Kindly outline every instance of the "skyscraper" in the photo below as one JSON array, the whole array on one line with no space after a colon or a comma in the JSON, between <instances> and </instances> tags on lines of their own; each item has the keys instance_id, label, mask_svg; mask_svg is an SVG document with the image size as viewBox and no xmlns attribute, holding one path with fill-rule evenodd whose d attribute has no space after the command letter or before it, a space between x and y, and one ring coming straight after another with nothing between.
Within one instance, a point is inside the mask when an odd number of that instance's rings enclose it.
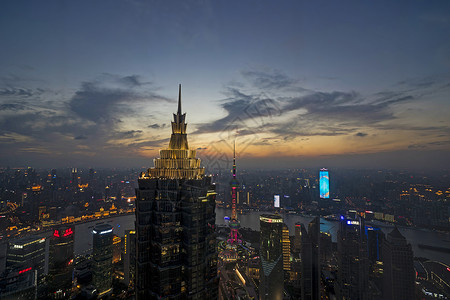
<instances>
[{"instance_id":1,"label":"skyscraper","mask_svg":"<svg viewBox=\"0 0 450 300\"><path fill-rule=\"evenodd\" d=\"M113 267L112 263L113 251L113 229L111 225L107 224L101 224L94 227L93 231L93 256L92 271L93 283L97 290L99 297L108 293L112 290L112 277Z\"/></svg>"},{"instance_id":2,"label":"skyscraper","mask_svg":"<svg viewBox=\"0 0 450 300\"><path fill-rule=\"evenodd\" d=\"M295 253L300 253L301 249L301 236L302 232L301 231L302 223L298 222L295 223L294 240L294 245L293 249Z\"/></svg>"},{"instance_id":3,"label":"skyscraper","mask_svg":"<svg viewBox=\"0 0 450 300\"><path fill-rule=\"evenodd\" d=\"M328 170L324 168L323 167L320 171L319 185L320 189L320 198L330 198L329 181L329 177Z\"/></svg>"},{"instance_id":4,"label":"skyscraper","mask_svg":"<svg viewBox=\"0 0 450 300\"><path fill-rule=\"evenodd\" d=\"M25 237L10 241L8 246L7 253L6 267L9 269L13 269L20 270L19 272L25 270L37 271L37 279L38 281L42 280L44 276L45 266L45 243L46 239L44 237L30 236Z\"/></svg>"},{"instance_id":5,"label":"skyscraper","mask_svg":"<svg viewBox=\"0 0 450 300\"><path fill-rule=\"evenodd\" d=\"M240 224L237 218L236 205L238 193L237 190L239 186L239 182L236 177L236 142L234 143L233 160L233 172L232 179L230 183L231 188L232 204L232 210L231 219L229 223L230 229L230 235L229 242L232 244L236 244L240 242L238 238L238 230L240 226Z\"/></svg>"},{"instance_id":6,"label":"skyscraper","mask_svg":"<svg viewBox=\"0 0 450 300\"><path fill-rule=\"evenodd\" d=\"M364 300L368 298L368 265L366 239L364 224L363 219L359 218L355 219L341 216L340 225L338 232L338 268L336 292L338 299L357 299Z\"/></svg>"},{"instance_id":7,"label":"skyscraper","mask_svg":"<svg viewBox=\"0 0 450 300\"><path fill-rule=\"evenodd\" d=\"M291 271L290 256L290 244L289 229L286 224L283 223L282 234L282 240L283 260L283 268L285 280L289 280L290 275Z\"/></svg>"},{"instance_id":8,"label":"skyscraper","mask_svg":"<svg viewBox=\"0 0 450 300\"><path fill-rule=\"evenodd\" d=\"M260 300L279 300L283 299L284 282L283 269L282 235L283 220L281 216L268 214L264 214L260 216L260 256L261 260L259 292Z\"/></svg>"},{"instance_id":9,"label":"skyscraper","mask_svg":"<svg viewBox=\"0 0 450 300\"><path fill-rule=\"evenodd\" d=\"M62 226L55 229L50 239L49 250L49 277L48 275L49 283L49 292L56 298L63 296L66 292L69 296L72 285L72 276L74 265L73 263L74 259L74 235L73 226Z\"/></svg>"},{"instance_id":10,"label":"skyscraper","mask_svg":"<svg viewBox=\"0 0 450 300\"><path fill-rule=\"evenodd\" d=\"M302 272L301 283L301 289L302 299L320 299L320 257L319 253L320 247L319 248L320 240L320 219L316 216L309 224L308 233L303 225L301 228L301 268Z\"/></svg>"},{"instance_id":11,"label":"skyscraper","mask_svg":"<svg viewBox=\"0 0 450 300\"><path fill-rule=\"evenodd\" d=\"M172 133L168 148L160 151L160 158L154 159L154 167L140 174L138 181L139 187L136 191L136 293L137 299L216 299L218 292L217 257L215 230L215 189L211 182L211 177L205 175L205 169L200 166L200 159L196 157L196 150L190 150L188 146L185 118L187 114L182 114L181 105L181 84L179 88L178 110L172 123Z\"/></svg>"},{"instance_id":12,"label":"skyscraper","mask_svg":"<svg viewBox=\"0 0 450 300\"><path fill-rule=\"evenodd\" d=\"M415 291L415 277L412 248L405 238L396 227L391 232L387 234L387 237L382 246L383 260L383 299L413 299Z\"/></svg>"},{"instance_id":13,"label":"skyscraper","mask_svg":"<svg viewBox=\"0 0 450 300\"><path fill-rule=\"evenodd\" d=\"M124 281L126 285L134 286L135 276L135 272L136 250L136 237L135 230L126 230L124 238Z\"/></svg>"}]
</instances>

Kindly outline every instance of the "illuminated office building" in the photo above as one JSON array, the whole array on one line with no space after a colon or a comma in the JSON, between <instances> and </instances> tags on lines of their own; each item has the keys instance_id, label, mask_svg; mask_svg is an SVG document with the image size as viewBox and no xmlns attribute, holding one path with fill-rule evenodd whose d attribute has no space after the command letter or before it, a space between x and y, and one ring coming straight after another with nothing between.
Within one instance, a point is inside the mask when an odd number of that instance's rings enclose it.
<instances>
[{"instance_id":1,"label":"illuminated office building","mask_svg":"<svg viewBox=\"0 0 450 300\"><path fill-rule=\"evenodd\" d=\"M122 260L121 256L122 240L119 236L115 235L113 237L113 263L117 263Z\"/></svg>"},{"instance_id":2,"label":"illuminated office building","mask_svg":"<svg viewBox=\"0 0 450 300\"><path fill-rule=\"evenodd\" d=\"M160 151L160 158L154 159L154 166L141 174L138 179L139 187L136 191L136 281L135 289L137 299L218 299L217 255L215 229L215 189L211 182L211 176L205 176L205 169L200 165L201 161L196 156L196 150L189 149L187 138L185 118L187 114L182 114L181 105L181 86L180 84L178 104L178 110L172 123L172 133L168 148Z\"/></svg>"},{"instance_id":3,"label":"illuminated office building","mask_svg":"<svg viewBox=\"0 0 450 300\"><path fill-rule=\"evenodd\" d=\"M74 267L74 235L73 226L62 226L53 230L52 236L50 237L49 250L49 275L48 273L49 289L50 295L55 298L64 297L64 294L69 295L72 287L72 275Z\"/></svg>"},{"instance_id":4,"label":"illuminated office building","mask_svg":"<svg viewBox=\"0 0 450 300\"><path fill-rule=\"evenodd\" d=\"M414 299L415 291L415 277L412 248L405 238L396 227L389 233L388 233L382 247L383 263L383 299Z\"/></svg>"},{"instance_id":5,"label":"illuminated office building","mask_svg":"<svg viewBox=\"0 0 450 300\"><path fill-rule=\"evenodd\" d=\"M45 266L45 245L46 240L44 237L30 236L25 236L27 237L20 238L16 240L10 241L7 249L6 268L8 269L37 271L37 276L38 282L42 280L44 276Z\"/></svg>"},{"instance_id":6,"label":"illuminated office building","mask_svg":"<svg viewBox=\"0 0 450 300\"><path fill-rule=\"evenodd\" d=\"M134 286L135 274L136 245L136 237L135 230L126 230L124 238L124 258L123 256L124 264L124 281L126 285Z\"/></svg>"},{"instance_id":7,"label":"illuminated office building","mask_svg":"<svg viewBox=\"0 0 450 300\"><path fill-rule=\"evenodd\" d=\"M359 217L357 219L341 216L340 225L338 232L338 264L337 285L335 289L337 297L337 299L359 299L363 300L368 299L368 265L366 239L364 223L363 219Z\"/></svg>"},{"instance_id":8,"label":"illuminated office building","mask_svg":"<svg viewBox=\"0 0 450 300\"><path fill-rule=\"evenodd\" d=\"M289 229L286 224L283 223L282 234L282 240L283 260L283 268L286 281L287 280L289 280L290 273L291 269L290 260L290 246Z\"/></svg>"},{"instance_id":9,"label":"illuminated office building","mask_svg":"<svg viewBox=\"0 0 450 300\"><path fill-rule=\"evenodd\" d=\"M93 283L97 291L99 297L108 294L112 289L112 283L113 267L112 263L113 255L113 229L111 225L107 224L101 224L95 226L92 232L93 236L92 275Z\"/></svg>"},{"instance_id":10,"label":"illuminated office building","mask_svg":"<svg viewBox=\"0 0 450 300\"><path fill-rule=\"evenodd\" d=\"M259 294L261 300L279 300L283 299L284 282L283 269L283 257L282 236L283 220L281 216L268 214L264 214L260 216L260 256L261 260Z\"/></svg>"},{"instance_id":11,"label":"illuminated office building","mask_svg":"<svg viewBox=\"0 0 450 300\"><path fill-rule=\"evenodd\" d=\"M330 198L329 179L329 174L327 169L323 168L322 168L319 173L319 182L320 194L320 198L325 198L323 199Z\"/></svg>"},{"instance_id":12,"label":"illuminated office building","mask_svg":"<svg viewBox=\"0 0 450 300\"><path fill-rule=\"evenodd\" d=\"M293 249L294 253L300 253L301 249L301 233L302 235L301 227L303 226L302 223L298 222L296 224L295 222L294 240L294 245Z\"/></svg>"}]
</instances>

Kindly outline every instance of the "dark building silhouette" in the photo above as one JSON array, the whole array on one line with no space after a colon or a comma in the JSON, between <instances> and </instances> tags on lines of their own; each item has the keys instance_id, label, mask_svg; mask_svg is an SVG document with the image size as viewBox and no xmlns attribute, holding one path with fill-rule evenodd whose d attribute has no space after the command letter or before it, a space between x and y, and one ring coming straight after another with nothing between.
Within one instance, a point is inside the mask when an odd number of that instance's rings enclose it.
<instances>
[{"instance_id":1,"label":"dark building silhouette","mask_svg":"<svg viewBox=\"0 0 450 300\"><path fill-rule=\"evenodd\" d=\"M64 297L64 295L70 295L70 291L72 286L72 278L74 266L74 231L72 226L62 226L55 229L54 230L49 243L49 261L48 286L50 295L54 298Z\"/></svg>"},{"instance_id":2,"label":"dark building silhouette","mask_svg":"<svg viewBox=\"0 0 450 300\"><path fill-rule=\"evenodd\" d=\"M0 277L0 299L5 300L30 300L37 299L37 284L36 280L37 272L30 267L25 269L10 270L3 274L4 276Z\"/></svg>"},{"instance_id":3,"label":"dark building silhouette","mask_svg":"<svg viewBox=\"0 0 450 300\"><path fill-rule=\"evenodd\" d=\"M259 294L261 300L279 300L283 299L284 284L283 265L282 234L283 220L281 216L277 215L264 214L260 216L260 256L261 260Z\"/></svg>"},{"instance_id":4,"label":"dark building silhouette","mask_svg":"<svg viewBox=\"0 0 450 300\"><path fill-rule=\"evenodd\" d=\"M196 156L196 150L190 150L188 146L185 118L187 114L182 114L181 107L181 86L180 84L178 110L172 123L172 133L168 149L160 150L160 157L154 160L154 166L141 174L138 179L139 187L136 191L136 284L135 288L137 299L218 299L217 252L215 230L215 192L210 176L205 176L205 169L200 166L201 161Z\"/></svg>"},{"instance_id":5,"label":"dark building silhouette","mask_svg":"<svg viewBox=\"0 0 450 300\"><path fill-rule=\"evenodd\" d=\"M338 266L337 283L335 288L337 299L358 299L363 300L368 299L368 273L367 244L363 219L359 218L347 218L341 215L340 226L338 233Z\"/></svg>"},{"instance_id":6,"label":"dark building silhouette","mask_svg":"<svg viewBox=\"0 0 450 300\"><path fill-rule=\"evenodd\" d=\"M415 277L412 247L402 235L396 227L387 235L387 237L382 246L383 252L383 299L414 299L415 289Z\"/></svg>"},{"instance_id":7,"label":"dark building silhouette","mask_svg":"<svg viewBox=\"0 0 450 300\"><path fill-rule=\"evenodd\" d=\"M113 253L113 229L111 225L107 224L101 224L94 227L93 232L93 244L92 267L92 277L93 283L97 291L99 297L110 293L112 289L112 279L113 267L112 263Z\"/></svg>"},{"instance_id":8,"label":"dark building silhouette","mask_svg":"<svg viewBox=\"0 0 450 300\"><path fill-rule=\"evenodd\" d=\"M382 245L385 238L384 234L379 227L371 226L367 226L365 227L365 231L367 238L367 249L369 262L373 264L377 261L382 261Z\"/></svg>"},{"instance_id":9,"label":"dark building silhouette","mask_svg":"<svg viewBox=\"0 0 450 300\"><path fill-rule=\"evenodd\" d=\"M301 278L301 291L302 299L320 299L320 252L319 254L320 246L320 217L315 217L309 224L308 233L303 225L301 227Z\"/></svg>"}]
</instances>

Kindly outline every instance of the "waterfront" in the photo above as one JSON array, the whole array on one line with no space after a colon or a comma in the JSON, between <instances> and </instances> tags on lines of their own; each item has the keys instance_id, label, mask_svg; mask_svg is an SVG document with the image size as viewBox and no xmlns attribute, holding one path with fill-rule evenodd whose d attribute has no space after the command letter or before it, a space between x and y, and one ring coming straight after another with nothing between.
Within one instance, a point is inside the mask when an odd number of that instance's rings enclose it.
<instances>
[{"instance_id":1,"label":"waterfront","mask_svg":"<svg viewBox=\"0 0 450 300\"><path fill-rule=\"evenodd\" d=\"M419 243L439 247L450 248L450 234L437 232L431 230L425 229L399 227L400 231L412 246L415 257L425 257L429 259L443 262L450 266L450 256L446 253L417 247ZM92 247L92 236L91 232L94 225L100 223L108 223L114 227L114 233L123 238L125 230L134 229L135 215L125 215L79 224L75 228L75 254L77 255L90 252ZM272 212L254 211L243 215L238 215L242 227L250 228L259 231L259 216L264 213L270 213ZM284 221L289 228L290 235L294 235L294 227L296 222L300 222L307 224L314 218L293 214L283 214ZM336 221L328 221L321 218L321 231L331 233L333 242L336 242L338 228L340 223ZM230 215L230 209L216 208L216 225L226 225L224 217ZM380 227L385 234L389 233L394 226L388 224Z\"/></svg>"}]
</instances>

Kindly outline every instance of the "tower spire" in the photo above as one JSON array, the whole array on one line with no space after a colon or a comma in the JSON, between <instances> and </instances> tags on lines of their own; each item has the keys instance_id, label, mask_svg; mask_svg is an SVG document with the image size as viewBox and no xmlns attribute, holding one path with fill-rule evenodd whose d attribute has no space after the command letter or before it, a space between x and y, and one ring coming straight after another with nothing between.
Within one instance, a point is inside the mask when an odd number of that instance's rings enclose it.
<instances>
[{"instance_id":1,"label":"tower spire","mask_svg":"<svg viewBox=\"0 0 450 300\"><path fill-rule=\"evenodd\" d=\"M181 115L182 114L181 105L181 84L179 84L179 91L178 106L178 115Z\"/></svg>"},{"instance_id":2,"label":"tower spire","mask_svg":"<svg viewBox=\"0 0 450 300\"><path fill-rule=\"evenodd\" d=\"M236 138L234 141L233 156L233 178L236 178Z\"/></svg>"}]
</instances>

